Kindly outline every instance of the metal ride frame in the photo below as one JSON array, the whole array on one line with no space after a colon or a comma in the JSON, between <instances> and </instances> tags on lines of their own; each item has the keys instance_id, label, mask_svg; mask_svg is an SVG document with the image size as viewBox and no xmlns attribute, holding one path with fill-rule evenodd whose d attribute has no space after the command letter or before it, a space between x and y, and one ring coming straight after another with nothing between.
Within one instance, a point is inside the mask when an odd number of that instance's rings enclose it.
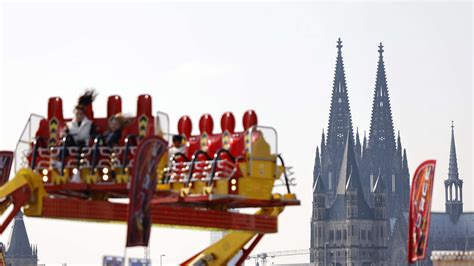
<instances>
[{"instance_id":1,"label":"metal ride frame","mask_svg":"<svg viewBox=\"0 0 474 266\"><path fill-rule=\"evenodd\" d=\"M219 158L222 154L226 154L226 149L219 150L212 159L197 162L198 152L195 153L191 162L181 163L172 163L168 170L172 174L177 168L186 170L180 178L174 179L163 177L157 186L151 204L151 213L153 224L210 229L231 230L225 237L185 261L181 265L224 265L239 252L243 253L237 264L241 265L265 234L278 232L277 219L286 206L299 205L299 201L291 191L283 160L276 150L274 154L262 155L258 147L250 144L246 162L233 164ZM30 145L35 142L32 138L32 118L42 118L37 115L31 115L15 150L15 176L0 187L0 213L4 213L11 205L12 207L6 218L0 226L0 235L4 231L15 215L23 208L24 214L28 216L48 218L75 219L103 222L127 222L128 204L108 201L113 198L128 198L129 180L134 177L117 178L116 182L102 179L87 179L77 183L47 177L48 172L60 172L58 176L63 176L64 166L60 169L39 164L35 165L34 159L28 166L18 169L18 164L27 162L26 157L39 151L33 146L27 151L21 151L20 144ZM118 147L111 151L97 145L83 150L70 150L71 155L78 157L77 161L69 161L77 164L76 172L87 168L89 172L95 174L97 169L113 169L113 166L97 161L94 156L91 162L82 160L87 155L98 153L102 156L114 153L118 154L130 152L133 156L133 147ZM231 177L235 174L238 168L243 169L243 176L232 182L240 188L235 194L223 193L217 187L223 183L231 184ZM274 132L276 144L278 132L272 127L253 126L246 132L251 140L254 133L268 130ZM272 192L275 180L279 180L282 174L285 179L286 191L283 195ZM239 208L260 208L255 214L236 213L230 210ZM167 127L165 131L169 130L169 120L166 114L160 112L155 119L155 125L159 125L158 117L165 117ZM116 166L122 170L122 174L128 174L129 161ZM197 168L205 177L198 179L194 178L193 173ZM58 156L59 148L49 148L49 155ZM28 140L23 140L23 136L29 129ZM247 188L249 184L255 184L253 188ZM265 190L260 185L271 188Z\"/></svg>"}]
</instances>

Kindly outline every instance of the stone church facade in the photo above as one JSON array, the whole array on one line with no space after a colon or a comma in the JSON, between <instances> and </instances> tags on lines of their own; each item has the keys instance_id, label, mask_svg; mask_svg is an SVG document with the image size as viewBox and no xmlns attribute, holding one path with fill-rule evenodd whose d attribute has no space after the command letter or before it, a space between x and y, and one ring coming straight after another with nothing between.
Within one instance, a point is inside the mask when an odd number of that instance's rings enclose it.
<instances>
[{"instance_id":1,"label":"stone church facade","mask_svg":"<svg viewBox=\"0 0 474 266\"><path fill-rule=\"evenodd\" d=\"M342 54L342 43L339 38L337 46L337 58L327 133L323 132L320 146L316 148L313 188L313 214L311 220L311 232L310 261L316 265L360 266L379 265L390 265L392 251L391 235L395 233L392 229L403 224L403 213L407 212L409 193L409 175L406 150L402 149L400 134L395 138L391 106L386 78L382 43L379 47L379 56L373 100L370 129L368 139L365 133L362 142L358 130L354 133Z\"/></svg>"},{"instance_id":2,"label":"stone church facade","mask_svg":"<svg viewBox=\"0 0 474 266\"><path fill-rule=\"evenodd\" d=\"M313 177L313 207L311 223L310 261L316 265L358 266L373 265L407 265L407 250L409 190L410 173L408 167L407 152L402 146L400 134L395 134L383 54L383 47L380 43L375 86L373 96L370 128L368 138L365 133L361 142L358 129L354 135L342 54L342 43L340 38L337 43L337 55L327 134L323 131L320 145L316 149ZM451 144L449 174L445 182L446 196L446 213L432 213L429 244L429 252L426 260L419 265L431 265L429 258L432 250L474 250L474 213L463 212L462 181L459 177L458 172L453 128Z\"/></svg>"}]
</instances>

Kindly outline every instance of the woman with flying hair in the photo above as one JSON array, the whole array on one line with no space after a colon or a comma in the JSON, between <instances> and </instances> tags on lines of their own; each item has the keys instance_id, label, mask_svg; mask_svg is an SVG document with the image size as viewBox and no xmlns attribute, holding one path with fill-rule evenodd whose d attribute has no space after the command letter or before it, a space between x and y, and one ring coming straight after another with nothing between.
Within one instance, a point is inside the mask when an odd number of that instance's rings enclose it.
<instances>
[{"instance_id":1,"label":"woman with flying hair","mask_svg":"<svg viewBox=\"0 0 474 266\"><path fill-rule=\"evenodd\" d=\"M67 128L65 129L66 139L66 146L86 146L90 138L95 136L96 128L92 121L88 119L85 112L87 107L91 105L97 95L97 93L92 89L86 90L84 94L79 97L78 102L74 109L74 116L73 120L67 123Z\"/></svg>"}]
</instances>

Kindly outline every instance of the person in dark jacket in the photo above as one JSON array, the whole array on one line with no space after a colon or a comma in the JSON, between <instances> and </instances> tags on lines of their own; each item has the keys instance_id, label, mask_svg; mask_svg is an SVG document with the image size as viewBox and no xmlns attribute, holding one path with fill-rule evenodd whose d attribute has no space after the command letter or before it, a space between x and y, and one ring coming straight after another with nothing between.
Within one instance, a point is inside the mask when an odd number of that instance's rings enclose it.
<instances>
[{"instance_id":1,"label":"person in dark jacket","mask_svg":"<svg viewBox=\"0 0 474 266\"><path fill-rule=\"evenodd\" d=\"M108 129L104 134L104 145L110 146L111 147L119 144L120 141L122 137L122 132L123 128L127 126L130 122L130 119L126 117L121 114L117 114L109 118L108 125Z\"/></svg>"}]
</instances>

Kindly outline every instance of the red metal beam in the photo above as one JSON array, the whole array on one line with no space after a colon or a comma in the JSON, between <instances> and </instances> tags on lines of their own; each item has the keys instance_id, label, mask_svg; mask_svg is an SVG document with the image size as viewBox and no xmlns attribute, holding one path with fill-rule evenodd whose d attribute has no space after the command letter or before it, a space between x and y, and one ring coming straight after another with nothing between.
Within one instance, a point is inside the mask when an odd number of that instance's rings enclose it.
<instances>
[{"instance_id":1,"label":"red metal beam","mask_svg":"<svg viewBox=\"0 0 474 266\"><path fill-rule=\"evenodd\" d=\"M232 212L212 210L189 206L152 205L152 219L154 224L191 227L210 228L229 230L239 230L256 232L261 233L273 233L277 232L277 218L272 216L244 214ZM126 222L127 218L128 205L103 201L86 200L70 198L51 198L45 197L43 201L43 217L48 218L82 219L86 220Z\"/></svg>"},{"instance_id":2,"label":"red metal beam","mask_svg":"<svg viewBox=\"0 0 474 266\"><path fill-rule=\"evenodd\" d=\"M20 210L23 205L27 202L31 195L31 191L29 186L25 184L17 189L7 197L4 201L0 203L0 207L3 211L8 208L8 205L13 205L13 209L10 211L5 219L0 225L0 233L1 235L12 220Z\"/></svg>"},{"instance_id":3,"label":"red metal beam","mask_svg":"<svg viewBox=\"0 0 474 266\"><path fill-rule=\"evenodd\" d=\"M238 261L237 261L236 265L243 265L243 264L246 259L256 246L263 237L265 235L261 234L258 234L257 236L252 242L248 248L242 250L242 255Z\"/></svg>"},{"instance_id":4,"label":"red metal beam","mask_svg":"<svg viewBox=\"0 0 474 266\"><path fill-rule=\"evenodd\" d=\"M229 208L238 208L261 207L293 206L300 205L300 200L284 199L272 199L268 200L260 199L252 199L237 195L191 195L184 197L179 197L176 195L169 195L155 198L152 201L153 205L173 204L181 206L186 205L191 205L205 207L211 207L220 205L224 205Z\"/></svg>"}]
</instances>

